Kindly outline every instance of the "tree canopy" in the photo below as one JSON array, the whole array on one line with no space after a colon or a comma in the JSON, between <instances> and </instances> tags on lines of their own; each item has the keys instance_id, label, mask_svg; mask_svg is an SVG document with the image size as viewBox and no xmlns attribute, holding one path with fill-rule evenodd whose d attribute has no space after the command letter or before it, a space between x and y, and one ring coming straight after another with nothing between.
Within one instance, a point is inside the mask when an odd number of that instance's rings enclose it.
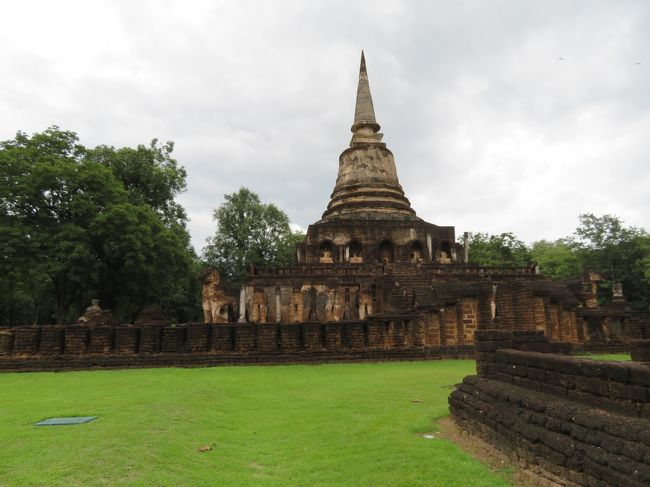
<instances>
[{"instance_id":1,"label":"tree canopy","mask_svg":"<svg viewBox=\"0 0 650 487\"><path fill-rule=\"evenodd\" d=\"M238 192L225 195L223 204L214 210L213 217L217 224L215 235L209 239L203 250L203 256L207 263L220 270L223 276L233 284L240 284L245 278L248 268L252 265L267 267L286 265L293 263L295 259L295 245L304 238L303 234L292 232L287 215L272 203L267 204L261 203L259 196L243 186Z\"/></svg>"},{"instance_id":2,"label":"tree canopy","mask_svg":"<svg viewBox=\"0 0 650 487\"><path fill-rule=\"evenodd\" d=\"M187 218L184 208L173 199L186 190L186 172L171 155L174 147L173 141L160 145L157 140L153 139L149 146L140 145L136 148L125 147L117 149L103 145L88 151L88 158L110 169L118 180L122 182L129 195L129 201L134 204L145 204L159 214L167 224L174 223L185 226Z\"/></svg>"},{"instance_id":3,"label":"tree canopy","mask_svg":"<svg viewBox=\"0 0 650 487\"><path fill-rule=\"evenodd\" d=\"M579 276L582 272L582 264L578 255L570 243L565 239L559 239L555 241L540 240L533 243L530 250L531 260L535 261L539 266L541 272L547 276L556 279L561 279Z\"/></svg>"},{"instance_id":4,"label":"tree canopy","mask_svg":"<svg viewBox=\"0 0 650 487\"><path fill-rule=\"evenodd\" d=\"M0 143L0 288L3 292L0 302L0 322L8 323L57 321L61 323L75 319L93 297L100 297L103 307L110 307L118 318L131 321L144 306L158 302L173 315L183 309L188 312L192 307L188 303L196 267L195 258L184 223L184 212L172 199L185 185L185 171L170 162L171 144L159 148L154 141L149 148L115 150L104 147L90 150L81 145L76 133L52 127L31 136L19 131L14 139ZM124 175L130 171L144 173L146 167L150 173L167 172L167 179L162 178L157 190L141 182L127 183ZM130 162L122 163L123 154L129 154ZM151 160L159 161L163 161L152 169Z\"/></svg>"},{"instance_id":5,"label":"tree canopy","mask_svg":"<svg viewBox=\"0 0 650 487\"><path fill-rule=\"evenodd\" d=\"M627 227L618 217L611 215L596 216L588 213L579 216L579 224L572 236L568 239L583 268L596 270L604 273L606 280L602 286L610 289L613 282L622 282L625 298L646 309L650 302L650 236L645 230L634 227Z\"/></svg>"},{"instance_id":6,"label":"tree canopy","mask_svg":"<svg viewBox=\"0 0 650 487\"><path fill-rule=\"evenodd\" d=\"M578 215L579 222L575 231L567 237L553 241L542 240L535 242L529 247L511 233L496 235L481 233L470 234L469 243L469 255L470 263L482 265L522 265L529 261L537 262L543 275L556 279L563 279L581 276L584 271L591 270L601 272L606 280L601 283L603 300L607 302L613 282L622 282L626 299L639 308L647 309L650 302L650 237L645 230L634 227L625 226L621 219L612 215L597 216L590 213Z\"/></svg>"},{"instance_id":7,"label":"tree canopy","mask_svg":"<svg viewBox=\"0 0 650 487\"><path fill-rule=\"evenodd\" d=\"M504 233L497 235L492 235L485 233L477 232L479 233L469 233L469 262L473 264L488 266L507 265L518 265L522 266L531 261L530 252L526 245L512 233Z\"/></svg>"}]
</instances>

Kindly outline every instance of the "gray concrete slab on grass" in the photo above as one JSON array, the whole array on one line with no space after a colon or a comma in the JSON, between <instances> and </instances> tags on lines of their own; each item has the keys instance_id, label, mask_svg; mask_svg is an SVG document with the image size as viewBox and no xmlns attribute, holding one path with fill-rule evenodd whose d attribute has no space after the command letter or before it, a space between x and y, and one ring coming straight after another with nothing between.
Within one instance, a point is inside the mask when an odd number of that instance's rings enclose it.
<instances>
[{"instance_id":1,"label":"gray concrete slab on grass","mask_svg":"<svg viewBox=\"0 0 650 487\"><path fill-rule=\"evenodd\" d=\"M54 418L50 418L34 424L37 426L45 426L66 425L70 425L81 424L89 422L97 419L97 416L86 416L84 417L70 417Z\"/></svg>"}]
</instances>

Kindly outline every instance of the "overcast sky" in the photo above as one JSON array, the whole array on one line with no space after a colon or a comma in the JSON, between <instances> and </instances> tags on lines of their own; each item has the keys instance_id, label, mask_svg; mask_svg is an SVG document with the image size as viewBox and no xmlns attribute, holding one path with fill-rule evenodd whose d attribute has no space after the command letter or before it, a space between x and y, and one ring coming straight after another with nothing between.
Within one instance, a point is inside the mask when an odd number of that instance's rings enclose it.
<instances>
[{"instance_id":1,"label":"overcast sky","mask_svg":"<svg viewBox=\"0 0 650 487\"><path fill-rule=\"evenodd\" d=\"M12 139L17 130L36 132L54 124L78 133L84 145L134 146L155 139L175 141L175 156L188 172L188 190L180 199L190 217L189 228L198 251L215 228L211 211L223 201L223 196L244 185L287 212L292 222L303 228L320 219L335 183L339 153L349 145L361 48L365 50L375 111L388 147L394 153L400 182L418 215L431 223L455 226L457 231L513 232L524 241L560 238L574 231L579 213L616 214L628 224L650 228L650 1L636 1L306 1L24 1L3 3L0 12L0 140Z\"/></svg>"}]
</instances>

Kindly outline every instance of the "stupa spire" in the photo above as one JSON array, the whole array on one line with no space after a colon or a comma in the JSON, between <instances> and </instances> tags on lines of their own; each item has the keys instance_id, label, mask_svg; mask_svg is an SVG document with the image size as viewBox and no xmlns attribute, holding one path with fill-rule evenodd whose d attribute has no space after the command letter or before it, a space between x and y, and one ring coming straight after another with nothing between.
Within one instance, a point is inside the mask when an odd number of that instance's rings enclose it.
<instances>
[{"instance_id":1,"label":"stupa spire","mask_svg":"<svg viewBox=\"0 0 650 487\"><path fill-rule=\"evenodd\" d=\"M361 127L370 127L374 133L379 131L380 127L376 120L374 110L370 89L364 52L362 49L361 57L356 101L354 123L351 130L355 134Z\"/></svg>"}]
</instances>

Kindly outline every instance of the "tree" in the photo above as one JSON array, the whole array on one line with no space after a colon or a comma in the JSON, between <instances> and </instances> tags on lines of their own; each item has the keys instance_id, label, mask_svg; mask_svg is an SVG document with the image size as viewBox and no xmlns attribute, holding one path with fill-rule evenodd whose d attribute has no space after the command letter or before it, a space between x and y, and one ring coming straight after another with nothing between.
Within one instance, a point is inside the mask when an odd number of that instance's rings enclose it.
<instances>
[{"instance_id":1,"label":"tree","mask_svg":"<svg viewBox=\"0 0 650 487\"><path fill-rule=\"evenodd\" d=\"M488 266L513 265L523 266L530 262L531 258L529 250L524 243L511 233L504 233L497 235L492 235L485 233L477 232L479 233L469 233L469 262L473 264Z\"/></svg>"},{"instance_id":2,"label":"tree","mask_svg":"<svg viewBox=\"0 0 650 487\"><path fill-rule=\"evenodd\" d=\"M90 286L96 276L98 263L91 250L89 236L86 230L96 216L125 197L125 192L112 175L109 169L85 161L86 149L79 144L76 134L53 127L40 134L30 137L20 131L14 140L0 143L0 230L3 253L4 268L15 272L18 268L25 275L34 274L41 283L46 275L56 304L57 322L63 322L71 305L80 295L81 290Z\"/></svg>"},{"instance_id":3,"label":"tree","mask_svg":"<svg viewBox=\"0 0 650 487\"><path fill-rule=\"evenodd\" d=\"M99 273L101 285L97 287L100 299L111 306L118 315L133 320L147 304L160 304L165 311L172 311L186 300L186 292L189 282L187 278L188 274L196 275L193 254L189 252L182 235L167 228L153 210L145 205L133 205L129 203L122 203L113 206L94 220L89 228L94 252L100 262Z\"/></svg>"},{"instance_id":4,"label":"tree","mask_svg":"<svg viewBox=\"0 0 650 487\"><path fill-rule=\"evenodd\" d=\"M616 216L608 215L597 216L588 213L579 215L579 225L571 236L551 242L544 240L534 242L530 249L510 232L497 235L482 233L470 233L469 246L469 259L471 263L481 265L522 265L532 260L538 263L542 274L555 279L562 279L579 276L584 270L594 270L602 273L606 279L599 286L604 289L601 295L605 302L610 299L613 282L622 282L626 299L639 309L646 309L650 303L650 235L643 229L625 226L623 221Z\"/></svg>"},{"instance_id":5,"label":"tree","mask_svg":"<svg viewBox=\"0 0 650 487\"><path fill-rule=\"evenodd\" d=\"M629 272L635 261L643 257L640 253L639 241L649 237L645 230L634 227L625 227L618 217L610 215L597 216L589 213L579 215L579 225L570 239L572 246L580 255L583 265L601 270L608 273L612 279L616 279Z\"/></svg>"},{"instance_id":6,"label":"tree","mask_svg":"<svg viewBox=\"0 0 650 487\"><path fill-rule=\"evenodd\" d=\"M184 226L187 220L187 216L182 206L173 199L186 189L186 170L171 156L174 146L173 142L159 144L157 139L153 139L149 146L139 145L136 149L127 147L116 149L112 146L106 146L102 145L88 151L88 157L92 160L110 168L114 175L121 181L128 192L130 202L134 204L146 204L161 216L166 224L174 223Z\"/></svg>"},{"instance_id":7,"label":"tree","mask_svg":"<svg viewBox=\"0 0 650 487\"><path fill-rule=\"evenodd\" d=\"M19 131L15 139L0 143L0 288L14 291L2 296L3 322L33 322L34 317L45 316L41 306L51 302L56 321L62 323L76 317L92 297L100 296L104 304L116 309L120 318L132 320L143 306L153 303L166 303L172 308L187 300L186 290L196 270L195 256L189 244L189 237L178 221L170 222L163 209L174 205L152 206L149 200L137 198L114 173L108 157L101 163L89 155L90 151L80 145L76 133L52 127L31 137ZM29 313L16 313L17 306L30 306Z\"/></svg>"},{"instance_id":8,"label":"tree","mask_svg":"<svg viewBox=\"0 0 650 487\"><path fill-rule=\"evenodd\" d=\"M203 256L207 263L219 269L223 276L234 284L239 284L244 281L248 269L251 265L271 267L291 264L295 259L295 243L305 237L291 231L288 216L274 205L261 203L258 195L243 187L238 192L225 195L225 202L214 210L214 219L217 223L216 232L203 250Z\"/></svg>"},{"instance_id":9,"label":"tree","mask_svg":"<svg viewBox=\"0 0 650 487\"><path fill-rule=\"evenodd\" d=\"M604 272L606 279L602 286L609 290L614 282L621 282L627 299L640 308L646 308L650 302L650 270L648 266L650 259L650 236L645 230L634 227L625 227L623 221L612 215L597 216L589 213L579 215L579 224L573 235L569 238L569 242L580 262L583 269L592 269Z\"/></svg>"},{"instance_id":10,"label":"tree","mask_svg":"<svg viewBox=\"0 0 650 487\"><path fill-rule=\"evenodd\" d=\"M580 259L570 244L564 239L559 239L553 242L545 240L534 242L530 251L531 259L539 264L540 272L544 275L556 279L561 279L573 277L580 275L582 271Z\"/></svg>"},{"instance_id":11,"label":"tree","mask_svg":"<svg viewBox=\"0 0 650 487\"><path fill-rule=\"evenodd\" d=\"M162 307L169 313L182 321L196 319L200 313L200 284L197 278L200 272L200 267L186 227L187 217L185 209L174 199L186 189L186 171L171 155L175 145L171 141L161 144L154 138L148 146L140 145L136 148L124 147L119 149L102 145L88 151L89 158L110 169L127 190L129 202L135 205L144 205L153 210L156 216L140 214L137 223L132 221L134 230L140 225L143 236L152 233L156 235L155 241L148 241L149 250L159 256L155 267L161 271L176 276L173 281L154 276L156 271L152 266L145 272L129 278L129 283L138 278L141 285L136 292L122 293L121 308L135 310L139 308L137 303L151 300L153 295L158 295ZM156 227L155 221L162 223L169 231ZM146 280L151 284L148 292L143 285ZM119 264L111 267L126 272ZM164 261L167 265L161 266L159 261Z\"/></svg>"}]
</instances>

